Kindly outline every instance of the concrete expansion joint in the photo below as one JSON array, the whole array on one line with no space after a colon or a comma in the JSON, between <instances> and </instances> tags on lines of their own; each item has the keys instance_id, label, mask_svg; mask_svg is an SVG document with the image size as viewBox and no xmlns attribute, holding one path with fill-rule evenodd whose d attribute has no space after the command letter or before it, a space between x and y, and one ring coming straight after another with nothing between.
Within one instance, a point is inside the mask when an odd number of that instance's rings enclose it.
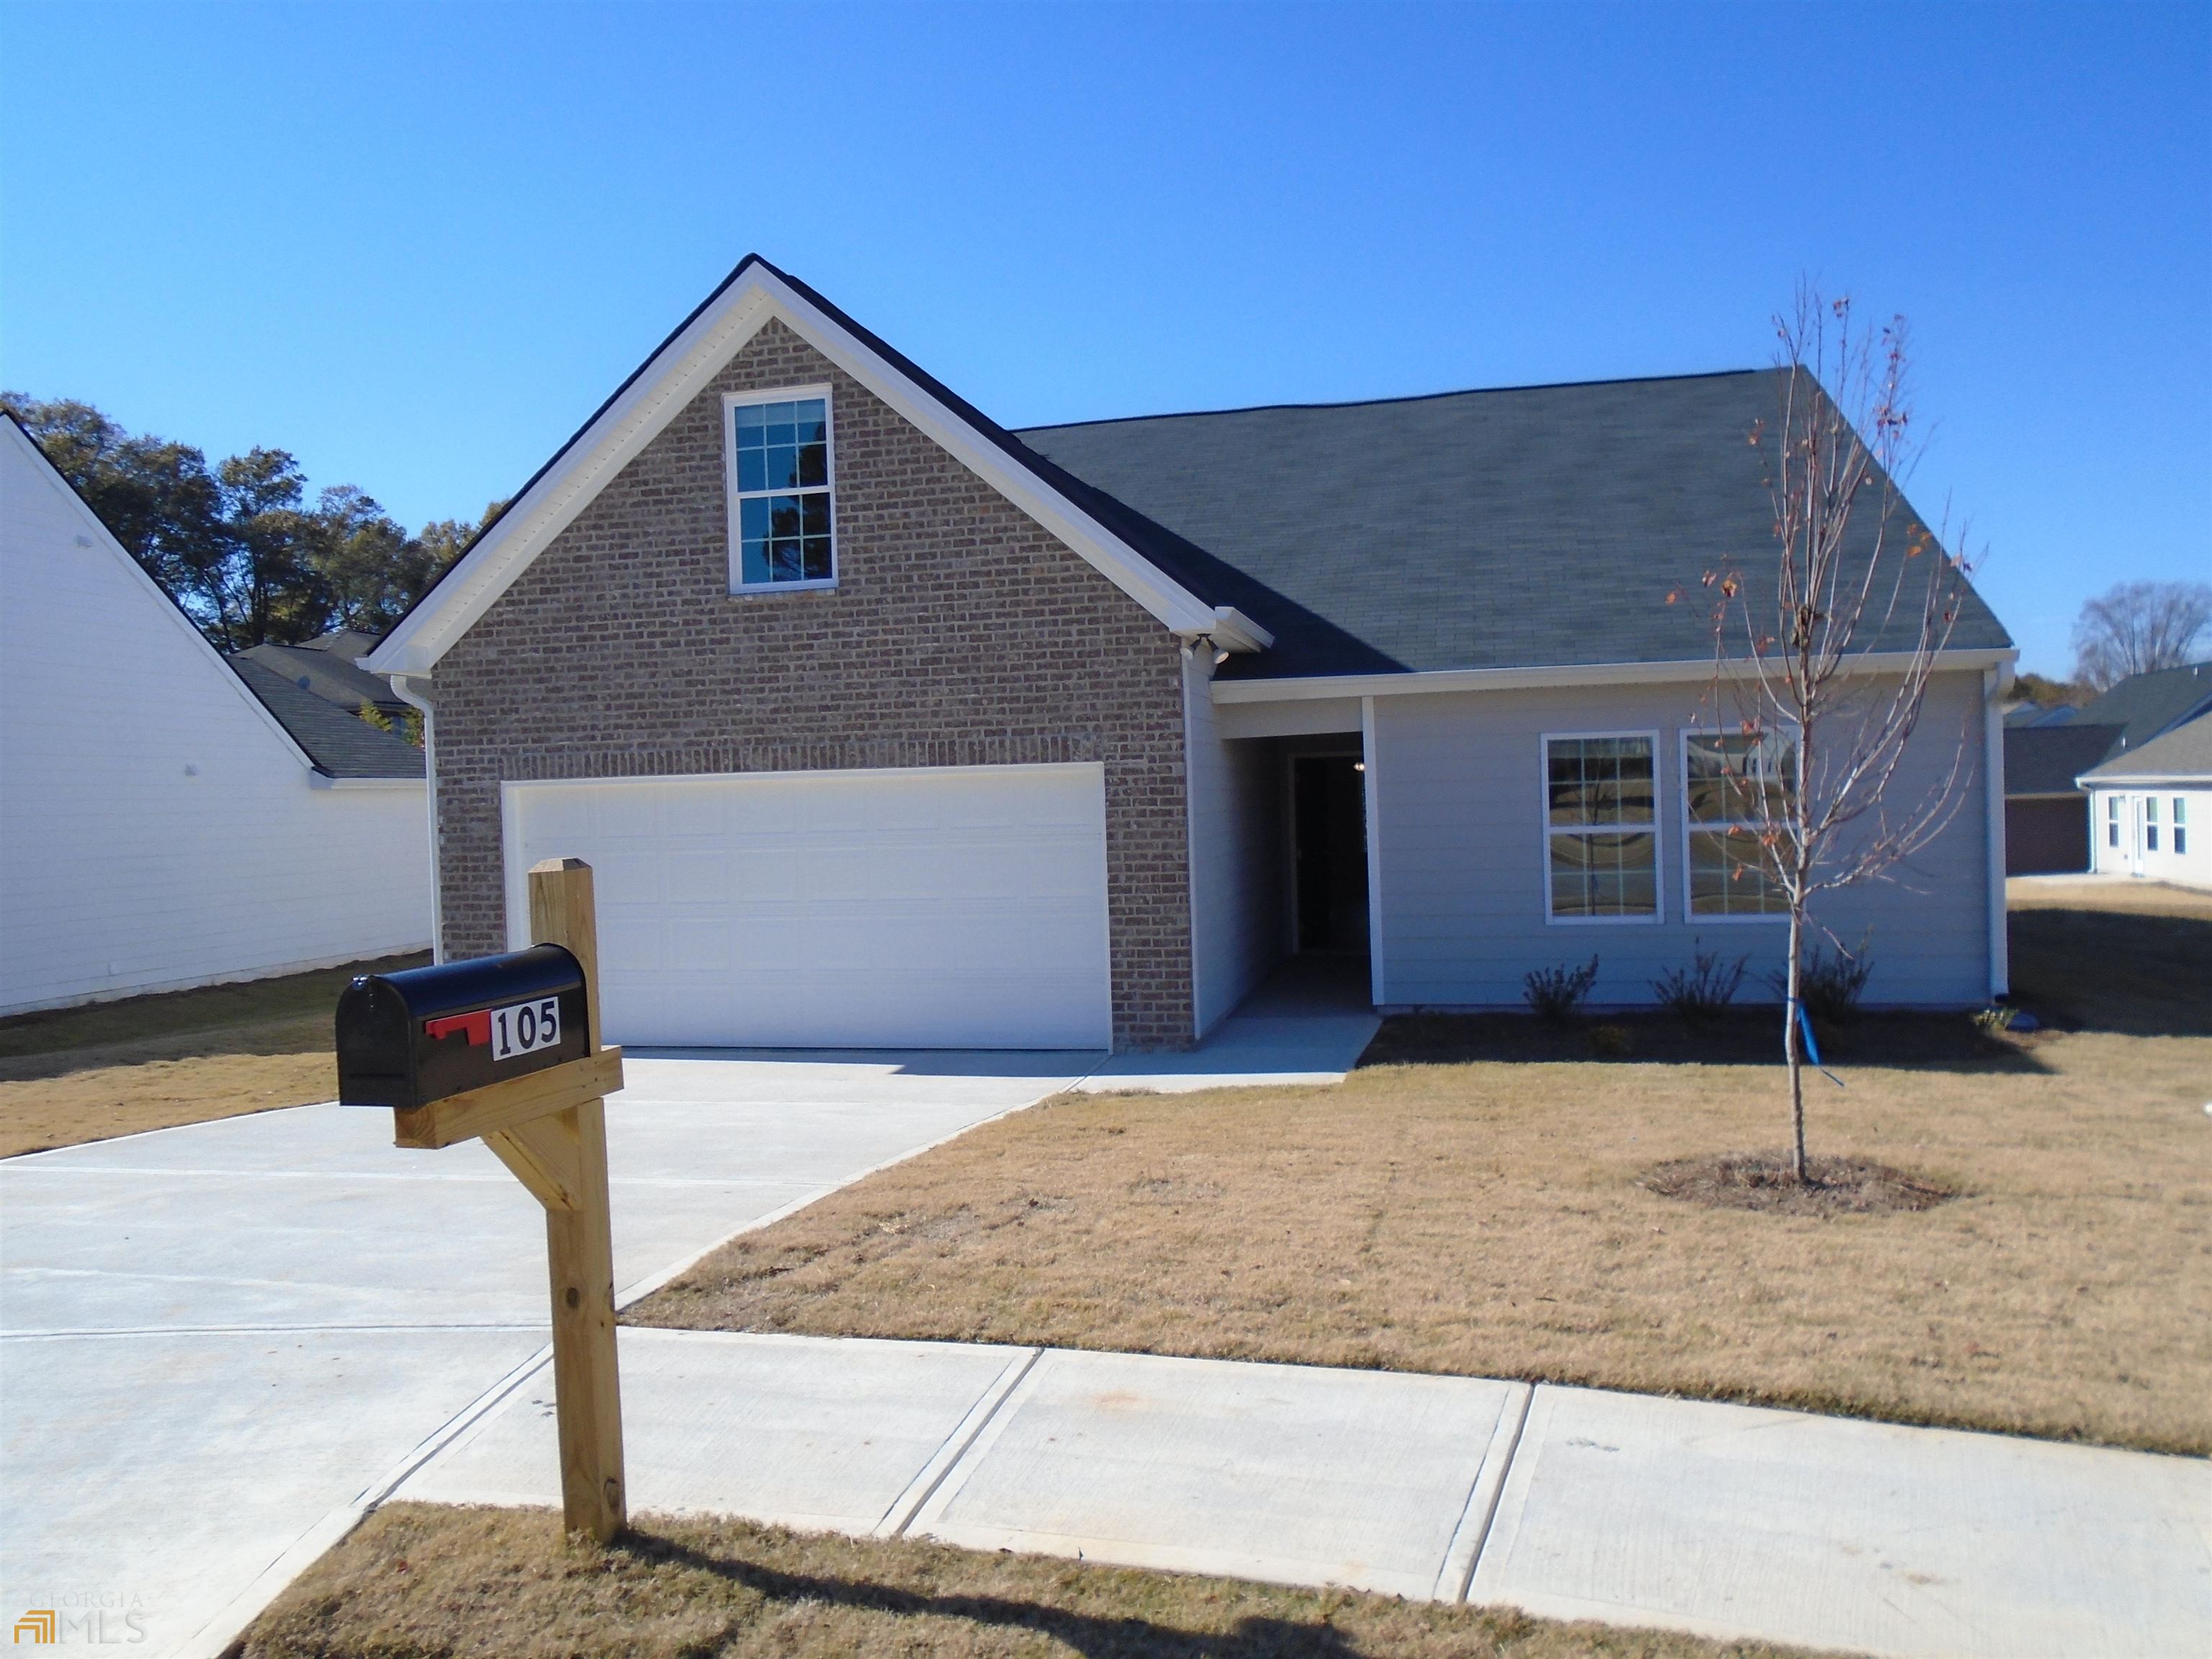
<instances>
[{"instance_id":1,"label":"concrete expansion joint","mask_svg":"<svg viewBox=\"0 0 2212 1659\"><path fill-rule=\"evenodd\" d=\"M954 1474L961 1469L1004 1405L1029 1375L1047 1350L1040 1347L1030 1348L1010 1364L969 1414L947 1437L944 1447L893 1505L876 1529L876 1536L891 1538L903 1536L921 1510Z\"/></svg>"},{"instance_id":2,"label":"concrete expansion joint","mask_svg":"<svg viewBox=\"0 0 2212 1659\"><path fill-rule=\"evenodd\" d=\"M1489 1446L1470 1488L1462 1517L1438 1574L1433 1600L1464 1604L1492 1530L1505 1482L1518 1452L1535 1391L1535 1384L1515 1383L1501 1409Z\"/></svg>"}]
</instances>

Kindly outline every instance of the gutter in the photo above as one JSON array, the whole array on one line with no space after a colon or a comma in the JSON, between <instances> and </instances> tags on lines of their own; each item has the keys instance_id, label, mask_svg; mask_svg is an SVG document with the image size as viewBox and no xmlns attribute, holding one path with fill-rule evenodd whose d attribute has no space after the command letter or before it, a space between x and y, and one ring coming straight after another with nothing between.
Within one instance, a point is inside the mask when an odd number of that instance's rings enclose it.
<instances>
[{"instance_id":1,"label":"gutter","mask_svg":"<svg viewBox=\"0 0 2212 1659\"><path fill-rule=\"evenodd\" d=\"M1232 606L1215 606L1213 622L1208 629L1175 629L1176 636L1192 647L1200 641L1210 642L1223 653L1257 653L1272 646L1275 640L1271 632Z\"/></svg>"},{"instance_id":2,"label":"gutter","mask_svg":"<svg viewBox=\"0 0 2212 1659\"><path fill-rule=\"evenodd\" d=\"M2137 773L2134 774L2086 775L2079 781L2078 787L2084 792L2100 789L2153 787L2188 791L2212 789L2212 776L2175 773Z\"/></svg>"},{"instance_id":3,"label":"gutter","mask_svg":"<svg viewBox=\"0 0 2212 1659\"><path fill-rule=\"evenodd\" d=\"M356 776L339 776L318 769L310 775L310 786L315 789L344 791L422 787L428 783L427 773L424 778Z\"/></svg>"},{"instance_id":4,"label":"gutter","mask_svg":"<svg viewBox=\"0 0 2212 1659\"><path fill-rule=\"evenodd\" d=\"M1407 671L1391 673L1215 681L1211 692L1216 703L1249 703L1420 694L1556 689L1559 687L1704 683L1716 677L1717 665L1710 659L1436 671ZM1997 672L2002 685L2009 686L2018 648L2007 647L1942 652L1936 657L1938 672ZM1853 659L1852 672L1873 674L1904 672L1915 659L1912 653L1869 653ZM1741 659L1717 666L1725 678L1731 665L1746 666Z\"/></svg>"},{"instance_id":5,"label":"gutter","mask_svg":"<svg viewBox=\"0 0 2212 1659\"><path fill-rule=\"evenodd\" d=\"M428 673L392 672L386 675L397 695L423 714L427 832L428 838L430 888L432 908L432 946L434 963L446 961L443 927L439 802L437 782L435 721L432 684Z\"/></svg>"}]
</instances>

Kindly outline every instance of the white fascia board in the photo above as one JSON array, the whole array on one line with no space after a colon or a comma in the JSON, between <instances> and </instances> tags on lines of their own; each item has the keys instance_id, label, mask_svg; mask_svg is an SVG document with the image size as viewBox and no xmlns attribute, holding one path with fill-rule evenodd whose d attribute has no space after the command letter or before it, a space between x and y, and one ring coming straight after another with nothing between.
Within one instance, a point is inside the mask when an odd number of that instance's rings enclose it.
<instances>
[{"instance_id":1,"label":"white fascia board","mask_svg":"<svg viewBox=\"0 0 2212 1659\"><path fill-rule=\"evenodd\" d=\"M1715 678L1717 665L1711 659L1668 662L1645 662L1425 672L1275 679L1214 681L1211 693L1217 703L1250 703L1334 698L1635 684L1702 683ZM2015 659L2017 650L2008 647L1942 652L1936 659L1938 672L1980 672ZM1866 653L1852 659L1853 672L1876 675L1902 672L1914 663L1912 653ZM1722 664L1723 677L1735 679L1746 664Z\"/></svg>"},{"instance_id":2,"label":"white fascia board","mask_svg":"<svg viewBox=\"0 0 2212 1659\"><path fill-rule=\"evenodd\" d=\"M2100 790L2156 788L2181 788L2186 790L2212 789L2212 775L2154 771L2136 773L2098 773L2083 775L2077 779L2077 786L2085 791Z\"/></svg>"},{"instance_id":3,"label":"white fascia board","mask_svg":"<svg viewBox=\"0 0 2212 1659\"><path fill-rule=\"evenodd\" d=\"M1234 652L1252 653L1266 649L1274 642L1272 633L1234 607L1218 606L1214 608L1215 621L1210 635L1218 647Z\"/></svg>"},{"instance_id":4,"label":"white fascia board","mask_svg":"<svg viewBox=\"0 0 2212 1659\"><path fill-rule=\"evenodd\" d=\"M1171 631L1196 636L1211 634L1218 623L1214 611L978 432L969 423L772 273L756 264L667 345L628 388L484 535L426 602L396 628L361 665L382 675L428 672L612 477L651 441L769 320L780 320L1084 558Z\"/></svg>"},{"instance_id":5,"label":"white fascia board","mask_svg":"<svg viewBox=\"0 0 2212 1659\"><path fill-rule=\"evenodd\" d=\"M420 792L427 787L426 779L411 778L334 777L325 774L315 773L310 778L311 785L316 788L342 791L407 789Z\"/></svg>"}]
</instances>

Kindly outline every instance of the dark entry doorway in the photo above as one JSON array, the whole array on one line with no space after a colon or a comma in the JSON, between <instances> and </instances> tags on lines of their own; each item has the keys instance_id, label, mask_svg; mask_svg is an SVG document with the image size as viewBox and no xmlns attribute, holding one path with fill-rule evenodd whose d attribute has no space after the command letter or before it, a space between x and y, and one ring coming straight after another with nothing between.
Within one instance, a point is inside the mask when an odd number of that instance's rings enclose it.
<instances>
[{"instance_id":1,"label":"dark entry doorway","mask_svg":"<svg viewBox=\"0 0 2212 1659\"><path fill-rule=\"evenodd\" d=\"M1364 954L1368 950L1368 889L1363 767L1358 755L1297 756L1291 760L1291 781L1297 949L1301 951Z\"/></svg>"}]
</instances>

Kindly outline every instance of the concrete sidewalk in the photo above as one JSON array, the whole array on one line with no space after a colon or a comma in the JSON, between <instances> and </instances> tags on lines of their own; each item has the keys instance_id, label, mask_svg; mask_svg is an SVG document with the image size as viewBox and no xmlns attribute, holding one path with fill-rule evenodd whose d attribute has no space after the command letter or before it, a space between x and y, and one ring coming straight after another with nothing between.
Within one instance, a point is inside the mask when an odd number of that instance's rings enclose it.
<instances>
[{"instance_id":1,"label":"concrete sidewalk","mask_svg":"<svg viewBox=\"0 0 2212 1659\"><path fill-rule=\"evenodd\" d=\"M1899 1656L2181 1656L2212 1652L2212 1470L2193 1460L1705 1403L1474 1379L1012 1347L625 1328L621 1349L630 1489L637 1511L701 1510L865 1535L927 1535L969 1548L1031 1551L1150 1567L1520 1607L1534 1613ZM445 1502L558 1504L550 1376L540 1371L402 1486L397 1497Z\"/></svg>"},{"instance_id":2,"label":"concrete sidewalk","mask_svg":"<svg viewBox=\"0 0 2212 1659\"><path fill-rule=\"evenodd\" d=\"M1285 960L1194 1049L1186 1052L1117 1054L1108 1057L1074 1088L1082 1092L1143 1091L1166 1093L1234 1086L1325 1085L1342 1081L1381 1027L1371 1004L1366 957L1302 956Z\"/></svg>"}]
</instances>

